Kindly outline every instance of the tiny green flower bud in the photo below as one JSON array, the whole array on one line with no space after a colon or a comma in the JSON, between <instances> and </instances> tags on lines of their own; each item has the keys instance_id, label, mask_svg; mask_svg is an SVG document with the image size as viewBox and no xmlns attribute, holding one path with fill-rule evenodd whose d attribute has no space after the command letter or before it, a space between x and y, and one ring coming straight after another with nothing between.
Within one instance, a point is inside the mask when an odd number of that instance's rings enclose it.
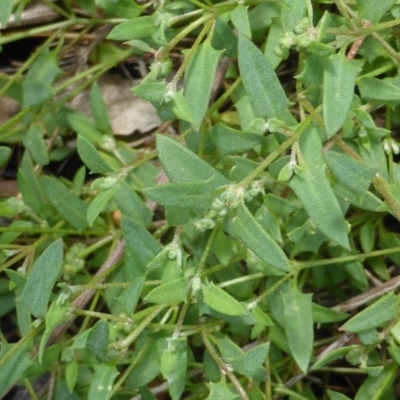
<instances>
[{"instance_id":1,"label":"tiny green flower bud","mask_svg":"<svg viewBox=\"0 0 400 400\"><path fill-rule=\"evenodd\" d=\"M161 77L161 78L165 77L172 71L173 65L172 60L170 59L166 59L161 63L161 67L159 71L159 77Z\"/></svg>"},{"instance_id":2,"label":"tiny green flower bud","mask_svg":"<svg viewBox=\"0 0 400 400\"><path fill-rule=\"evenodd\" d=\"M168 252L168 258L171 260L173 260L177 258L177 253L176 249L170 249Z\"/></svg>"},{"instance_id":3,"label":"tiny green flower bud","mask_svg":"<svg viewBox=\"0 0 400 400\"><path fill-rule=\"evenodd\" d=\"M267 131L269 127L267 122L262 118L257 118L251 122L250 126L252 130L260 134L262 134Z\"/></svg>"},{"instance_id":4,"label":"tiny green flower bud","mask_svg":"<svg viewBox=\"0 0 400 400\"><path fill-rule=\"evenodd\" d=\"M289 37L285 36L287 37L283 37L279 40L279 44L281 48L282 49L290 49L294 41L292 37Z\"/></svg>"},{"instance_id":5,"label":"tiny green flower bud","mask_svg":"<svg viewBox=\"0 0 400 400\"><path fill-rule=\"evenodd\" d=\"M296 40L296 44L298 48L303 49L304 49L308 48L313 41L312 37L311 39L307 34L303 34L299 36L298 36Z\"/></svg>"},{"instance_id":6,"label":"tiny green flower bud","mask_svg":"<svg viewBox=\"0 0 400 400\"><path fill-rule=\"evenodd\" d=\"M223 209L224 207L224 203L218 198L216 198L213 202L211 207L213 208L211 209L218 210L216 211Z\"/></svg>"},{"instance_id":7,"label":"tiny green flower bud","mask_svg":"<svg viewBox=\"0 0 400 400\"><path fill-rule=\"evenodd\" d=\"M251 195L249 191L246 191L244 195L244 198L246 202L251 202L249 201L253 200L253 196Z\"/></svg>"},{"instance_id":8,"label":"tiny green flower bud","mask_svg":"<svg viewBox=\"0 0 400 400\"><path fill-rule=\"evenodd\" d=\"M297 34L301 34L305 32L306 30L310 28L310 20L308 17L304 17L306 18L301 19L294 29L294 32Z\"/></svg>"},{"instance_id":9,"label":"tiny green flower bud","mask_svg":"<svg viewBox=\"0 0 400 400\"><path fill-rule=\"evenodd\" d=\"M212 220L208 218L205 218L201 220L203 228L203 230L206 230L214 228L215 224L216 223Z\"/></svg>"}]
</instances>

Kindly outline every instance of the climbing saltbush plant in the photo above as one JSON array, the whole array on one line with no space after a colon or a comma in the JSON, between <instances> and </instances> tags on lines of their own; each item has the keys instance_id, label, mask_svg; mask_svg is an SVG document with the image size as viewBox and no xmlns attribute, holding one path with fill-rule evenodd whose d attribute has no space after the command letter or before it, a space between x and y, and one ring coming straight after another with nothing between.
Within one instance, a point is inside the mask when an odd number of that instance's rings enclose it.
<instances>
[{"instance_id":1,"label":"climbing saltbush plant","mask_svg":"<svg viewBox=\"0 0 400 400\"><path fill-rule=\"evenodd\" d=\"M52 5L62 20L46 25L1 35L0 44L17 45L21 39L45 32L47 38L13 75L0 74L0 92L19 101L20 111L0 127L0 164L6 166L12 151L20 150L17 175L18 193L1 202L0 271L1 348L0 353L0 394L10 396L22 389L39 399L250 399L398 399L398 367L400 363L400 330L398 286L400 200L399 135L400 113L399 43L400 3L395 0L312 0L197 1L65 0ZM137 97L152 103L162 123L139 148L115 138L97 80L109 69L132 58L141 59L149 71L131 88ZM69 33L108 25L108 33L99 41L86 70L61 82L63 49ZM69 101L88 86L91 118L69 107ZM75 154L81 163L69 177L56 175L51 167ZM26 2L1 1L0 20L5 27L11 14L21 14ZM70 84L75 84L73 92L64 92Z\"/></svg>"}]
</instances>

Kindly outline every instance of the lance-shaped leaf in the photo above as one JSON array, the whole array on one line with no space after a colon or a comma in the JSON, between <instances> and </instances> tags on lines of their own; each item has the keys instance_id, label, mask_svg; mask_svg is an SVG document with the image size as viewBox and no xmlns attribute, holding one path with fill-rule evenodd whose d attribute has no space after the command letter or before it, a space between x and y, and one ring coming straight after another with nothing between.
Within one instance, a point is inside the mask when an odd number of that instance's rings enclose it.
<instances>
[{"instance_id":1,"label":"lance-shaped leaf","mask_svg":"<svg viewBox=\"0 0 400 400\"><path fill-rule=\"evenodd\" d=\"M21 295L19 299L34 316L38 318L45 318L52 289L61 270L63 257L63 245L61 240L57 240L51 244L35 262Z\"/></svg>"},{"instance_id":2,"label":"lance-shaped leaf","mask_svg":"<svg viewBox=\"0 0 400 400\"><path fill-rule=\"evenodd\" d=\"M103 191L96 196L91 203L88 208L87 215L87 220L90 226L91 226L102 211L111 198L112 198L119 188L118 184L108 189Z\"/></svg>"},{"instance_id":3,"label":"lance-shaped leaf","mask_svg":"<svg viewBox=\"0 0 400 400\"><path fill-rule=\"evenodd\" d=\"M183 182L204 181L214 177L211 187L216 188L230 183L230 181L214 168L190 150L171 138L161 135L157 135L157 149L159 152L159 157L163 167L169 179L173 182Z\"/></svg>"},{"instance_id":4,"label":"lance-shaped leaf","mask_svg":"<svg viewBox=\"0 0 400 400\"><path fill-rule=\"evenodd\" d=\"M349 248L349 243L347 235L347 225L337 199L329 183L325 173L325 168L322 156L322 144L318 133L315 129L311 129L303 134L300 143L300 148L305 162L300 166L294 177L290 180L289 185L294 191L300 200L311 219L321 232L330 239L344 247Z\"/></svg>"},{"instance_id":5,"label":"lance-shaped leaf","mask_svg":"<svg viewBox=\"0 0 400 400\"><path fill-rule=\"evenodd\" d=\"M314 336L313 327L312 304L312 294L294 293L290 291L282 294L284 302L284 327L289 346L293 357L303 373L306 374L312 356Z\"/></svg>"},{"instance_id":6,"label":"lance-shaped leaf","mask_svg":"<svg viewBox=\"0 0 400 400\"><path fill-rule=\"evenodd\" d=\"M238 5L231 13L231 19L233 24L240 34L248 38L249 39L251 39L251 30L249 18L248 13L248 7L242 6L244 5Z\"/></svg>"},{"instance_id":7,"label":"lance-shaped leaf","mask_svg":"<svg viewBox=\"0 0 400 400\"><path fill-rule=\"evenodd\" d=\"M207 39L205 42L198 46L192 59L191 59L185 72L185 86L184 95L192 111L194 129L198 129L200 126L208 107L211 92L219 59L223 51L215 50L211 45L211 40Z\"/></svg>"},{"instance_id":8,"label":"lance-shaped leaf","mask_svg":"<svg viewBox=\"0 0 400 400\"><path fill-rule=\"evenodd\" d=\"M326 59L323 80L323 114L326 130L329 138L339 131L347 117L353 96L356 78L361 68L354 64L349 62L342 54L333 54Z\"/></svg>"},{"instance_id":9,"label":"lance-shaped leaf","mask_svg":"<svg viewBox=\"0 0 400 400\"><path fill-rule=\"evenodd\" d=\"M371 400L379 400L385 397L384 394L388 392L388 390L392 391L392 385L398 369L398 363L391 363L385 367L381 373L377 376L369 376L364 382L359 389L353 400L362 400L366 399Z\"/></svg>"},{"instance_id":10,"label":"lance-shaped leaf","mask_svg":"<svg viewBox=\"0 0 400 400\"><path fill-rule=\"evenodd\" d=\"M182 302L186 299L187 292L189 287L188 279L184 277L166 283L161 285L150 291L150 293L145 297L144 301L150 303L162 304L171 305Z\"/></svg>"},{"instance_id":11,"label":"lance-shaped leaf","mask_svg":"<svg viewBox=\"0 0 400 400\"><path fill-rule=\"evenodd\" d=\"M227 315L245 315L246 313L243 306L234 298L222 289L216 286L212 282L206 285L202 285L202 291L204 298L204 303L214 310Z\"/></svg>"},{"instance_id":12,"label":"lance-shaped leaf","mask_svg":"<svg viewBox=\"0 0 400 400\"><path fill-rule=\"evenodd\" d=\"M90 384L89 392L87 396L87 400L110 400L111 396L112 385L115 379L119 374L119 373L115 365L109 364L103 363L105 364L99 364L94 366L95 372Z\"/></svg>"},{"instance_id":13,"label":"lance-shaped leaf","mask_svg":"<svg viewBox=\"0 0 400 400\"><path fill-rule=\"evenodd\" d=\"M179 400L185 388L187 373L187 338L171 338L166 340L168 343L161 356L161 372L164 378L168 380L169 386L168 390L172 400Z\"/></svg>"},{"instance_id":14,"label":"lance-shaped leaf","mask_svg":"<svg viewBox=\"0 0 400 400\"><path fill-rule=\"evenodd\" d=\"M11 149L8 147L4 146L0 146L0 167L2 167L7 161L11 153Z\"/></svg>"},{"instance_id":15,"label":"lance-shaped leaf","mask_svg":"<svg viewBox=\"0 0 400 400\"><path fill-rule=\"evenodd\" d=\"M90 93L90 101L91 111L96 124L96 127L105 133L111 133L112 130L108 113L107 107L104 101L103 97L102 92L96 81L92 87Z\"/></svg>"},{"instance_id":16,"label":"lance-shaped leaf","mask_svg":"<svg viewBox=\"0 0 400 400\"><path fill-rule=\"evenodd\" d=\"M107 173L112 172L112 168L102 159L98 151L92 143L83 136L78 135L77 144L78 149L78 153L82 160L92 173Z\"/></svg>"},{"instance_id":17,"label":"lance-shaped leaf","mask_svg":"<svg viewBox=\"0 0 400 400\"><path fill-rule=\"evenodd\" d=\"M147 37L153 34L157 29L153 16L143 16L141 17L135 18L124 22L114 27L108 35L107 38L111 40L124 40L139 39Z\"/></svg>"},{"instance_id":18,"label":"lance-shaped leaf","mask_svg":"<svg viewBox=\"0 0 400 400\"><path fill-rule=\"evenodd\" d=\"M307 3L309 3L309 0L281 0L281 16L282 24L284 28L285 32L292 32L301 19L305 17L307 12Z\"/></svg>"},{"instance_id":19,"label":"lance-shaped leaf","mask_svg":"<svg viewBox=\"0 0 400 400\"><path fill-rule=\"evenodd\" d=\"M284 252L266 231L261 226L244 205L242 205L233 221L233 235L235 236L260 258L274 268L285 271L290 271L291 269L289 262Z\"/></svg>"},{"instance_id":20,"label":"lance-shaped leaf","mask_svg":"<svg viewBox=\"0 0 400 400\"><path fill-rule=\"evenodd\" d=\"M356 0L357 6L357 11L361 17L368 20L374 24L378 23L381 18L386 12L390 10L392 6L396 3L396 0L382 0L378 1L374 0Z\"/></svg>"},{"instance_id":21,"label":"lance-shaped leaf","mask_svg":"<svg viewBox=\"0 0 400 400\"><path fill-rule=\"evenodd\" d=\"M2 25L1 28L5 28L5 26L6 26L12 11L13 1L14 0L3 0L0 4L0 24Z\"/></svg>"},{"instance_id":22,"label":"lance-shaped leaf","mask_svg":"<svg viewBox=\"0 0 400 400\"><path fill-rule=\"evenodd\" d=\"M198 182L192 182L172 183L145 189L144 193L157 203L164 206L170 206L182 208L187 208L207 210L212 201L213 197L212 195L214 191L213 186L213 178L207 179L209 180Z\"/></svg>"},{"instance_id":23,"label":"lance-shaped leaf","mask_svg":"<svg viewBox=\"0 0 400 400\"><path fill-rule=\"evenodd\" d=\"M365 76L367 77L361 77L357 82L361 95L364 99L368 99L380 101L385 102L400 102L400 88L392 83L388 80L379 79L371 77Z\"/></svg>"},{"instance_id":24,"label":"lance-shaped leaf","mask_svg":"<svg viewBox=\"0 0 400 400\"><path fill-rule=\"evenodd\" d=\"M379 327L394 319L397 315L399 310L399 298L393 293L389 293L353 317L339 329L349 332L359 332Z\"/></svg>"},{"instance_id":25,"label":"lance-shaped leaf","mask_svg":"<svg viewBox=\"0 0 400 400\"><path fill-rule=\"evenodd\" d=\"M295 121L288 110L290 103L273 68L258 47L245 37L240 34L238 48L240 73L247 93L255 115L266 120L269 118L276 118L292 125Z\"/></svg>"},{"instance_id":26,"label":"lance-shaped leaf","mask_svg":"<svg viewBox=\"0 0 400 400\"><path fill-rule=\"evenodd\" d=\"M6 361L1 363L0 370L0 398L4 398L4 397L12 386L22 377L27 368L34 364L30 357L30 343L26 342L23 346L19 344L21 343L13 344L2 343L0 353L0 360L3 360L7 357ZM12 355L6 354L12 351Z\"/></svg>"},{"instance_id":27,"label":"lance-shaped leaf","mask_svg":"<svg viewBox=\"0 0 400 400\"><path fill-rule=\"evenodd\" d=\"M122 231L128 250L135 259L135 260L143 269L156 255L162 251L162 245L139 223L128 218L122 218Z\"/></svg>"},{"instance_id":28,"label":"lance-shaped leaf","mask_svg":"<svg viewBox=\"0 0 400 400\"><path fill-rule=\"evenodd\" d=\"M241 153L251 149L255 146L262 143L263 139L261 135L249 132L245 132L236 130L229 127L223 124L216 124L212 129L210 135L218 150L223 155L235 153Z\"/></svg>"},{"instance_id":29,"label":"lance-shaped leaf","mask_svg":"<svg viewBox=\"0 0 400 400\"><path fill-rule=\"evenodd\" d=\"M62 216L67 221L78 230L81 231L87 227L86 214L88 207L83 201L67 189L65 185L55 178L48 176L44 176L39 179L44 192L49 201L53 206Z\"/></svg>"},{"instance_id":30,"label":"lance-shaped leaf","mask_svg":"<svg viewBox=\"0 0 400 400\"><path fill-rule=\"evenodd\" d=\"M373 178L376 172L374 168L351 157L345 154L332 151L328 151L323 154L325 160L336 181L345 188L361 196L365 195L365 193L370 185Z\"/></svg>"}]
</instances>

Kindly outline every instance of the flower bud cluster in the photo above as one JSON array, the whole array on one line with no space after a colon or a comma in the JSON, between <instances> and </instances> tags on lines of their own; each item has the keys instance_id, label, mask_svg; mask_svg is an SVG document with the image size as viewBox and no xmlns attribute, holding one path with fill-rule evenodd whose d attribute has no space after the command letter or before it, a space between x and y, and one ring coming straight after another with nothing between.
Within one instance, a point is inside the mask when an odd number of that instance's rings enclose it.
<instances>
[{"instance_id":1,"label":"flower bud cluster","mask_svg":"<svg viewBox=\"0 0 400 400\"><path fill-rule=\"evenodd\" d=\"M64 280L69 280L81 270L82 270L85 264L85 260L80 257L80 253L86 248L86 245L82 243L78 243L73 245L72 245L68 252L66 253L63 268L63 274Z\"/></svg>"},{"instance_id":2,"label":"flower bud cluster","mask_svg":"<svg viewBox=\"0 0 400 400\"><path fill-rule=\"evenodd\" d=\"M226 190L213 201L210 210L205 217L196 219L192 222L196 228L202 232L214 228L217 220L218 220L229 214L234 213L243 201L251 201L256 196L263 191L263 185L261 181L253 181L249 187L245 189L241 187L232 187Z\"/></svg>"},{"instance_id":3,"label":"flower bud cluster","mask_svg":"<svg viewBox=\"0 0 400 400\"><path fill-rule=\"evenodd\" d=\"M284 59L288 57L290 48L295 48L299 51L308 48L312 42L316 40L317 33L316 29L310 27L311 25L309 18L305 17L296 26L292 32L286 32L283 37L279 41L279 47L275 49L275 54L280 57Z\"/></svg>"},{"instance_id":4,"label":"flower bud cluster","mask_svg":"<svg viewBox=\"0 0 400 400\"><path fill-rule=\"evenodd\" d=\"M388 138L383 141L383 148L386 154L389 155L392 153L396 155L399 154L400 150L398 143L391 138Z\"/></svg>"}]
</instances>

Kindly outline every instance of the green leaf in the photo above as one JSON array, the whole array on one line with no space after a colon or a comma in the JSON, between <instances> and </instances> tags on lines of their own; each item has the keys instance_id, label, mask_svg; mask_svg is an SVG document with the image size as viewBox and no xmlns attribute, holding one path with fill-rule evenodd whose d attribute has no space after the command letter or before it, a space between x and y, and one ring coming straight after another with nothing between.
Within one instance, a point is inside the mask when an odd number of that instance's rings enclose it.
<instances>
[{"instance_id":1,"label":"green leaf","mask_svg":"<svg viewBox=\"0 0 400 400\"><path fill-rule=\"evenodd\" d=\"M242 205L233 221L233 235L243 242L243 243L261 259L271 266L279 270L290 271L291 267L287 258L284 252L265 230L261 226L247 209L246 206Z\"/></svg>"},{"instance_id":2,"label":"green leaf","mask_svg":"<svg viewBox=\"0 0 400 400\"><path fill-rule=\"evenodd\" d=\"M35 81L25 81L23 84L23 100L22 104L24 108L29 107L36 106L40 105L49 100L53 97L53 90L51 86L47 84L41 82Z\"/></svg>"},{"instance_id":3,"label":"green leaf","mask_svg":"<svg viewBox=\"0 0 400 400\"><path fill-rule=\"evenodd\" d=\"M313 351L314 332L313 329L312 302L312 295L309 294L287 292L282 294L284 302L284 327L289 346L292 354L301 371L306 375Z\"/></svg>"},{"instance_id":4,"label":"green leaf","mask_svg":"<svg viewBox=\"0 0 400 400\"><path fill-rule=\"evenodd\" d=\"M143 11L143 7L134 2L130 0L118 0L117 2L114 0L95 0L95 3L103 9L110 16L112 16L132 19L138 17L141 13Z\"/></svg>"},{"instance_id":5,"label":"green leaf","mask_svg":"<svg viewBox=\"0 0 400 400\"><path fill-rule=\"evenodd\" d=\"M208 38L205 42L198 46L185 72L184 80L185 84L184 95L191 109L193 117L193 126L195 130L199 128L207 110L210 99L211 92L215 77L217 67L222 51L215 50L211 45L211 40Z\"/></svg>"},{"instance_id":6,"label":"green leaf","mask_svg":"<svg viewBox=\"0 0 400 400\"><path fill-rule=\"evenodd\" d=\"M157 135L157 149L159 152L159 157L163 167L169 179L173 182L182 182L205 181L214 177L211 185L214 189L221 186L229 184L231 182L214 168L191 151L176 141L163 135Z\"/></svg>"},{"instance_id":7,"label":"green leaf","mask_svg":"<svg viewBox=\"0 0 400 400\"><path fill-rule=\"evenodd\" d=\"M125 215L131 219L136 221L140 223L144 226L148 226L152 220L152 213L144 203L140 197L125 183L121 182L119 185L119 189L115 195L115 200L121 212Z\"/></svg>"},{"instance_id":8,"label":"green leaf","mask_svg":"<svg viewBox=\"0 0 400 400\"><path fill-rule=\"evenodd\" d=\"M51 53L46 48L33 63L28 72L26 79L26 83L41 83L49 87L53 84L55 79L62 71L59 67L57 63L57 59L55 53Z\"/></svg>"},{"instance_id":9,"label":"green leaf","mask_svg":"<svg viewBox=\"0 0 400 400\"><path fill-rule=\"evenodd\" d=\"M3 167L6 163L8 160L11 153L11 149L8 147L4 146L0 146L0 167Z\"/></svg>"},{"instance_id":10,"label":"green leaf","mask_svg":"<svg viewBox=\"0 0 400 400\"><path fill-rule=\"evenodd\" d=\"M102 159L98 151L92 143L82 136L78 135L77 143L78 149L78 153L85 165L90 169L92 173L108 173L113 171L111 167Z\"/></svg>"},{"instance_id":11,"label":"green leaf","mask_svg":"<svg viewBox=\"0 0 400 400\"><path fill-rule=\"evenodd\" d=\"M161 285L150 291L150 293L145 297L144 301L148 303L153 303L160 304L171 305L185 301L186 299L187 292L189 288L189 283L187 278L183 277L166 283Z\"/></svg>"},{"instance_id":12,"label":"green leaf","mask_svg":"<svg viewBox=\"0 0 400 400\"><path fill-rule=\"evenodd\" d=\"M326 129L329 138L339 131L347 117L353 97L356 77L362 69L353 62L349 62L342 54L333 54L326 59L323 80L323 116Z\"/></svg>"},{"instance_id":13,"label":"green leaf","mask_svg":"<svg viewBox=\"0 0 400 400\"><path fill-rule=\"evenodd\" d=\"M384 398L385 392L389 391L393 393L392 384L399 366L395 363L391 363L390 365L386 366L382 372L377 376L370 376L366 379L357 392L356 397L355 395L354 400L379 400Z\"/></svg>"},{"instance_id":14,"label":"green leaf","mask_svg":"<svg viewBox=\"0 0 400 400\"><path fill-rule=\"evenodd\" d=\"M193 123L193 113L191 108L183 93L183 89L172 94L171 103L170 102L172 111L176 118L186 122Z\"/></svg>"},{"instance_id":15,"label":"green leaf","mask_svg":"<svg viewBox=\"0 0 400 400\"><path fill-rule=\"evenodd\" d=\"M39 362L42 363L43 359L43 355L45 348L47 342L51 334L55 328L59 325L64 322L64 318L70 306L69 302L62 302L57 300L52 302L48 311L46 314L45 323L46 328L43 334L40 342L39 353Z\"/></svg>"},{"instance_id":16,"label":"green leaf","mask_svg":"<svg viewBox=\"0 0 400 400\"><path fill-rule=\"evenodd\" d=\"M324 307L314 303L312 303L312 311L313 319L315 323L329 323L341 321L349 317L349 315L343 312L336 311L329 308Z\"/></svg>"},{"instance_id":17,"label":"green leaf","mask_svg":"<svg viewBox=\"0 0 400 400\"><path fill-rule=\"evenodd\" d=\"M161 357L161 372L163 376L167 381L169 385L168 391L172 400L179 400L185 388L187 373L187 364L188 360L187 353L187 338L171 338L167 340L167 346L164 350Z\"/></svg>"},{"instance_id":18,"label":"green leaf","mask_svg":"<svg viewBox=\"0 0 400 400\"><path fill-rule=\"evenodd\" d=\"M184 208L190 208L194 209L207 210L211 204L213 197L212 195L214 191L213 186L213 178L212 178L205 181L197 182L172 183L145 189L144 188L144 193L158 204L165 206L170 206Z\"/></svg>"},{"instance_id":19,"label":"green leaf","mask_svg":"<svg viewBox=\"0 0 400 400\"><path fill-rule=\"evenodd\" d=\"M210 284L202 285L202 291L204 298L204 303L208 305L212 309L224 314L237 316L246 314L246 312L241 304L235 299L227 293L222 289L216 286L212 283L208 283Z\"/></svg>"},{"instance_id":20,"label":"green leaf","mask_svg":"<svg viewBox=\"0 0 400 400\"><path fill-rule=\"evenodd\" d=\"M100 363L108 361L108 353L109 337L110 335L108 322L104 320L99 320L93 327L90 332L87 338L86 345L86 351L95 359Z\"/></svg>"},{"instance_id":21,"label":"green leaf","mask_svg":"<svg viewBox=\"0 0 400 400\"><path fill-rule=\"evenodd\" d=\"M369 187L376 172L375 168L372 167L349 156L348 155L332 151L323 152L323 156L330 170L338 183L347 189L360 196L364 196Z\"/></svg>"},{"instance_id":22,"label":"green leaf","mask_svg":"<svg viewBox=\"0 0 400 400\"><path fill-rule=\"evenodd\" d=\"M134 311L139 300L141 294L144 287L144 283L145 281L143 277L139 277L128 283L128 285L123 291L120 296L116 299L121 305L124 311L127 315L131 315Z\"/></svg>"},{"instance_id":23,"label":"green leaf","mask_svg":"<svg viewBox=\"0 0 400 400\"><path fill-rule=\"evenodd\" d=\"M53 206L61 215L67 221L78 230L82 231L87 228L88 225L86 220L86 216L88 208L87 204L85 203L79 198L69 191L61 181L49 176L44 176L39 179L44 192L49 201Z\"/></svg>"},{"instance_id":24,"label":"green leaf","mask_svg":"<svg viewBox=\"0 0 400 400\"><path fill-rule=\"evenodd\" d=\"M362 18L367 20L373 23L373 24L377 24L384 14L391 9L396 2L396 0L381 0L378 2L374 0L356 0L357 7L357 11Z\"/></svg>"},{"instance_id":25,"label":"green leaf","mask_svg":"<svg viewBox=\"0 0 400 400\"><path fill-rule=\"evenodd\" d=\"M322 145L320 137L315 129L311 129L303 134L300 140L300 147L304 160L304 165L300 165L300 170L296 172L295 176L290 180L289 185L294 191L300 200L311 219L320 231L330 239L344 247L349 249L349 243L347 235L348 228L338 201L331 187L325 174L325 168L322 157Z\"/></svg>"},{"instance_id":26,"label":"green leaf","mask_svg":"<svg viewBox=\"0 0 400 400\"><path fill-rule=\"evenodd\" d=\"M292 32L296 26L302 18L306 17L308 4L310 4L309 0L283 0L281 7L281 19L283 27L285 32Z\"/></svg>"},{"instance_id":27,"label":"green leaf","mask_svg":"<svg viewBox=\"0 0 400 400\"><path fill-rule=\"evenodd\" d=\"M102 211L111 198L112 198L119 188L118 184L109 189L101 192L96 196L90 204L87 211L87 219L89 226L92 226L94 222Z\"/></svg>"},{"instance_id":28,"label":"green leaf","mask_svg":"<svg viewBox=\"0 0 400 400\"><path fill-rule=\"evenodd\" d=\"M327 390L327 392L329 400L351 400L350 398L341 393L329 390Z\"/></svg>"},{"instance_id":29,"label":"green leaf","mask_svg":"<svg viewBox=\"0 0 400 400\"><path fill-rule=\"evenodd\" d=\"M139 266L144 269L151 261L155 256L163 250L162 245L140 224L128 218L124 217L121 224L123 236L126 242L127 248Z\"/></svg>"},{"instance_id":30,"label":"green leaf","mask_svg":"<svg viewBox=\"0 0 400 400\"><path fill-rule=\"evenodd\" d=\"M239 33L245 37L251 40L251 30L249 18L248 13L248 7L242 6L244 5L238 5L231 13L231 20L233 24Z\"/></svg>"},{"instance_id":31,"label":"green leaf","mask_svg":"<svg viewBox=\"0 0 400 400\"><path fill-rule=\"evenodd\" d=\"M222 124L218 124L212 127L210 134L211 138L215 144L219 152L223 155L235 153L241 153L251 149L257 145L263 143L263 137L260 135L254 133L239 131L231 128L226 125Z\"/></svg>"},{"instance_id":32,"label":"green leaf","mask_svg":"<svg viewBox=\"0 0 400 400\"><path fill-rule=\"evenodd\" d=\"M91 143L95 143L96 144L100 143L102 139L100 131L98 131L94 123L86 118L86 117L80 114L74 112L67 115L67 119L69 124L74 131Z\"/></svg>"},{"instance_id":33,"label":"green leaf","mask_svg":"<svg viewBox=\"0 0 400 400\"><path fill-rule=\"evenodd\" d=\"M393 84L388 80L383 79L379 79L371 77L361 77L357 82L362 98L369 100L374 100L386 102L390 102L391 101L399 103L400 101L400 87Z\"/></svg>"},{"instance_id":34,"label":"green leaf","mask_svg":"<svg viewBox=\"0 0 400 400\"><path fill-rule=\"evenodd\" d=\"M57 240L47 247L45 251L41 255L35 262L24 287L21 296L19 297L20 301L24 303L27 309L37 318L45 318L48 307L48 304L53 287L61 270L63 257L63 247L62 240Z\"/></svg>"},{"instance_id":35,"label":"green leaf","mask_svg":"<svg viewBox=\"0 0 400 400\"><path fill-rule=\"evenodd\" d=\"M393 293L389 293L384 296L346 322L340 329L349 332L359 332L379 327L396 318L399 310L399 298Z\"/></svg>"},{"instance_id":36,"label":"green leaf","mask_svg":"<svg viewBox=\"0 0 400 400\"><path fill-rule=\"evenodd\" d=\"M211 382L209 383L210 391L209 396L205 399L208 400L222 400L220 399L229 400L237 400L241 399L239 397L234 390L229 388L224 379L223 381L215 383Z\"/></svg>"},{"instance_id":37,"label":"green leaf","mask_svg":"<svg viewBox=\"0 0 400 400\"><path fill-rule=\"evenodd\" d=\"M289 124L293 124L295 122L288 110L290 103L273 68L257 46L240 34L239 39L239 67L241 76L254 112L256 117L264 118L266 120L269 118L277 118Z\"/></svg>"},{"instance_id":38,"label":"green leaf","mask_svg":"<svg viewBox=\"0 0 400 400\"><path fill-rule=\"evenodd\" d=\"M142 16L122 23L114 27L108 35L106 39L112 40L125 41L135 39L139 39L147 37L151 35L156 32L157 28L155 24L153 16Z\"/></svg>"},{"instance_id":39,"label":"green leaf","mask_svg":"<svg viewBox=\"0 0 400 400\"><path fill-rule=\"evenodd\" d=\"M160 82L147 81L143 80L139 85L135 86L132 90L136 95L145 100L150 101L154 105L158 105L164 102L166 91L167 93L167 85L166 81Z\"/></svg>"},{"instance_id":40,"label":"green leaf","mask_svg":"<svg viewBox=\"0 0 400 400\"><path fill-rule=\"evenodd\" d=\"M94 366L94 375L91 381L88 395L87 400L109 400L111 397L112 386L115 379L119 374L119 373L115 365L107 364L100 364Z\"/></svg>"},{"instance_id":41,"label":"green leaf","mask_svg":"<svg viewBox=\"0 0 400 400\"><path fill-rule=\"evenodd\" d=\"M13 1L14 0L2 0L0 3L0 20L1 28L5 28L7 24L12 11Z\"/></svg>"},{"instance_id":42,"label":"green leaf","mask_svg":"<svg viewBox=\"0 0 400 400\"><path fill-rule=\"evenodd\" d=\"M13 353L0 367L0 398L4 398L12 386L22 377L24 373L33 363L30 357L30 343L28 342L24 344L20 343L13 344L1 343L0 360L4 360L8 353L12 351Z\"/></svg>"},{"instance_id":43,"label":"green leaf","mask_svg":"<svg viewBox=\"0 0 400 400\"><path fill-rule=\"evenodd\" d=\"M31 155L35 162L42 166L49 164L49 159L47 150L44 139L44 130L40 126L32 125L29 129L24 138L23 141L24 146L28 149Z\"/></svg>"},{"instance_id":44,"label":"green leaf","mask_svg":"<svg viewBox=\"0 0 400 400\"><path fill-rule=\"evenodd\" d=\"M358 345L355 345L351 346L343 347L335 349L324 355L320 358L312 365L311 370L312 371L317 370L334 361L341 359L347 355L351 350L354 350L358 348Z\"/></svg>"},{"instance_id":45,"label":"green leaf","mask_svg":"<svg viewBox=\"0 0 400 400\"><path fill-rule=\"evenodd\" d=\"M29 152L25 152L22 159L21 166L18 172L17 180L19 189L21 193L25 204L32 208L34 212L41 216L48 216L48 203L44 194L36 173L35 172L31 157L30 158Z\"/></svg>"},{"instance_id":46,"label":"green leaf","mask_svg":"<svg viewBox=\"0 0 400 400\"><path fill-rule=\"evenodd\" d=\"M90 103L92 114L96 124L97 128L104 133L111 133L112 131L108 114L108 110L103 98L102 92L97 82L95 82L92 86L90 94Z\"/></svg>"},{"instance_id":47,"label":"green leaf","mask_svg":"<svg viewBox=\"0 0 400 400\"><path fill-rule=\"evenodd\" d=\"M243 353L243 355L232 360L230 362L234 370L242 374L250 379L252 378L259 379L265 381L267 377L265 371L265 369L263 365L265 362L269 353L270 343L262 343Z\"/></svg>"}]
</instances>

